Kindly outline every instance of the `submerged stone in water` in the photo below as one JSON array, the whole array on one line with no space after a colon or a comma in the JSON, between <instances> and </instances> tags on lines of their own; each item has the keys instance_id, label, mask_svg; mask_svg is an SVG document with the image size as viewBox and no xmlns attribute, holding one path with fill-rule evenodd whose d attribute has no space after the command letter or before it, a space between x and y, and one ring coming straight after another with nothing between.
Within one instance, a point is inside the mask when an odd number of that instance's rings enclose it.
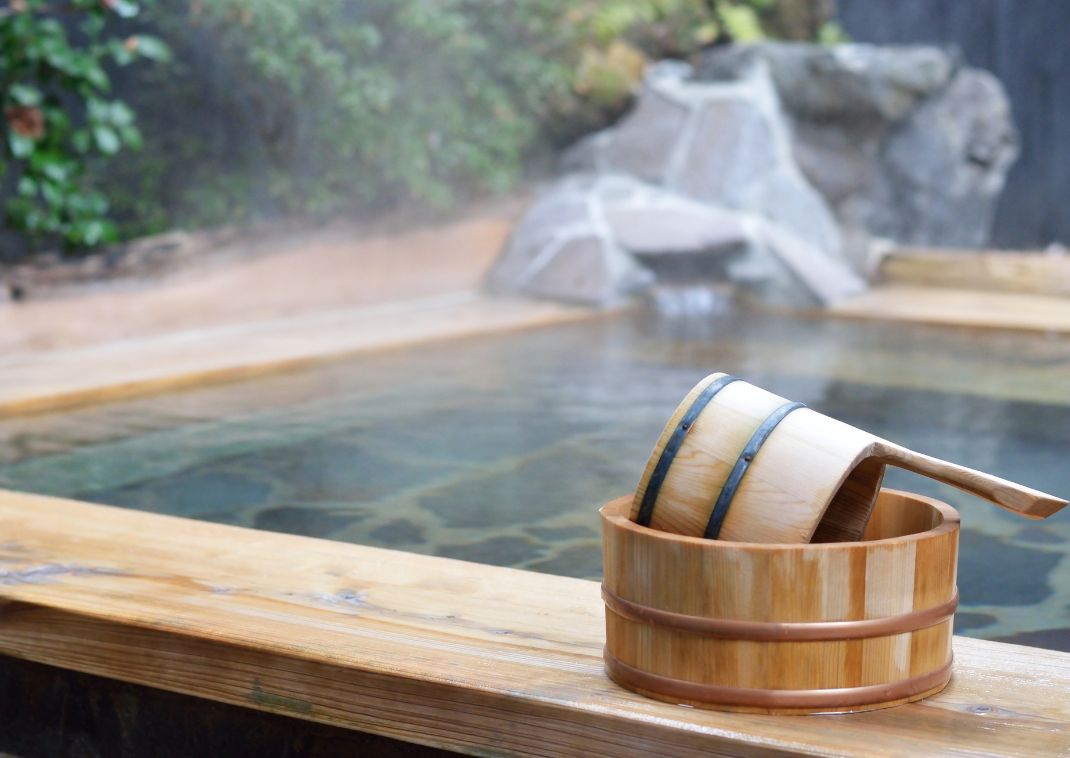
<instances>
[{"instance_id":1,"label":"submerged stone in water","mask_svg":"<svg viewBox=\"0 0 1070 758\"><path fill-rule=\"evenodd\" d=\"M602 574L602 565L601 544L595 541L588 543L567 547L552 557L529 565L528 569L553 574L579 578L596 579L600 578Z\"/></svg>"},{"instance_id":2,"label":"submerged stone in water","mask_svg":"<svg viewBox=\"0 0 1070 758\"><path fill-rule=\"evenodd\" d=\"M961 529L960 536L962 546L959 559L958 580L962 602L968 605L1025 606L1039 603L1053 595L1049 575L1061 561L1062 554L1019 547L999 538L969 529ZM999 570L993 570L992 562L995 556L998 560Z\"/></svg>"},{"instance_id":3,"label":"submerged stone in water","mask_svg":"<svg viewBox=\"0 0 1070 758\"><path fill-rule=\"evenodd\" d=\"M254 528L313 537L326 537L335 531L365 519L367 515L365 511L357 509L334 510L314 507L280 506L261 511L254 518Z\"/></svg>"},{"instance_id":4,"label":"submerged stone in water","mask_svg":"<svg viewBox=\"0 0 1070 758\"><path fill-rule=\"evenodd\" d=\"M401 545L407 545L420 544L426 541L424 528L406 519L395 519L379 526L372 530L369 534L378 544L390 547Z\"/></svg>"},{"instance_id":5,"label":"submerged stone in water","mask_svg":"<svg viewBox=\"0 0 1070 758\"><path fill-rule=\"evenodd\" d=\"M471 544L459 545L449 545L439 548L436 554L440 556L500 566L512 566L538 556L542 550L540 545L521 537L503 536L495 537Z\"/></svg>"}]
</instances>

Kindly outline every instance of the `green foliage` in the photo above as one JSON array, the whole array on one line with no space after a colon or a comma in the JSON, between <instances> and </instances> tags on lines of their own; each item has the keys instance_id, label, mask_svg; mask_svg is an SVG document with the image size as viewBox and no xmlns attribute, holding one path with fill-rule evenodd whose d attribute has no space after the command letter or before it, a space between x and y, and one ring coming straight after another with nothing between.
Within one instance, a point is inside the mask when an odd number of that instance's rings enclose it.
<instances>
[{"instance_id":1,"label":"green foliage","mask_svg":"<svg viewBox=\"0 0 1070 758\"><path fill-rule=\"evenodd\" d=\"M826 21L818 28L815 41L823 45L834 45L846 43L851 40L841 25L834 21Z\"/></svg>"},{"instance_id":2,"label":"green foliage","mask_svg":"<svg viewBox=\"0 0 1070 758\"><path fill-rule=\"evenodd\" d=\"M0 111L3 115L3 147L0 156L0 171L12 171L14 188L4 207L7 222L14 228L34 237L45 235L60 237L68 249L85 248L116 239L119 231L107 215L109 206L106 196L86 181L86 162L93 157L111 158L124 148L137 149L142 143L132 110L124 102L111 98L107 66L126 66L140 59L166 60L169 52L164 42L149 36L116 37L110 30L114 21L132 18L140 11L139 4L128 0L72 0L61 7L46 4L43 0L13 0L0 10Z\"/></svg>"},{"instance_id":3,"label":"green foliage","mask_svg":"<svg viewBox=\"0 0 1070 758\"><path fill-rule=\"evenodd\" d=\"M257 214L328 214L353 208L374 209L396 203L437 210L472 195L501 192L514 186L533 157L603 125L627 108L647 59L686 57L713 43L756 40L780 23L780 5L802 6L823 0L395 0L199 0L151 5L151 0L70 0L62 9L31 0L0 0L0 102L4 131L3 162L14 168L6 184L8 224L31 235L59 237L71 250L176 226L235 223ZM139 60L168 61L175 50L175 63L116 75ZM135 16L160 36L120 34ZM110 94L113 78L130 104Z\"/></svg>"},{"instance_id":4,"label":"green foliage","mask_svg":"<svg viewBox=\"0 0 1070 758\"><path fill-rule=\"evenodd\" d=\"M257 185L268 190L271 205L290 211L324 213L355 204L397 199L440 208L469 193L499 192L514 185L532 151L545 143L574 138L579 130L598 126L626 105L641 72L644 55L687 55L723 33L711 2L700 0L443 0L433 3L401 3L391 0L217 0L198 6L193 22L218 38L226 60L256 102L258 123L272 125L270 133L262 132L271 176Z\"/></svg>"},{"instance_id":5,"label":"green foliage","mask_svg":"<svg viewBox=\"0 0 1070 758\"><path fill-rule=\"evenodd\" d=\"M562 9L558 3L525 1L494 3L454 0L432 3L399 3L392 0L369 0L358 5L344 0L220 0L203 6L195 21L214 32L239 79L248 83L257 107L256 121L274 126L263 134L272 171L267 186L272 199L289 211L326 212L361 201L398 197L437 207L448 204L456 188L499 192L517 179L523 149L534 137L540 120L570 93L572 62L561 52L572 48L559 30Z\"/></svg>"},{"instance_id":6,"label":"green foliage","mask_svg":"<svg viewBox=\"0 0 1070 758\"><path fill-rule=\"evenodd\" d=\"M729 37L735 41L743 43L758 41L765 36L757 8L751 5L733 3L724 5L720 12L721 20Z\"/></svg>"}]
</instances>

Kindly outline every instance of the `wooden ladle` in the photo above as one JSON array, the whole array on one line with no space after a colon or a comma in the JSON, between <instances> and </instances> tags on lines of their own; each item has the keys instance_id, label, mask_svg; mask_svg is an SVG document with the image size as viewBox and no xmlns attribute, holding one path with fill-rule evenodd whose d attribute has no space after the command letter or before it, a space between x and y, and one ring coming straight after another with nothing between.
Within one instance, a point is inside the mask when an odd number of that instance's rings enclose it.
<instances>
[{"instance_id":1,"label":"wooden ladle","mask_svg":"<svg viewBox=\"0 0 1070 758\"><path fill-rule=\"evenodd\" d=\"M786 543L854 541L862 537L888 464L907 469L959 488L1027 518L1042 519L1067 506L1067 501L1001 478L918 453L719 372L697 384L678 407L659 438L636 491L630 517L639 524L678 534L749 542Z\"/></svg>"}]
</instances>

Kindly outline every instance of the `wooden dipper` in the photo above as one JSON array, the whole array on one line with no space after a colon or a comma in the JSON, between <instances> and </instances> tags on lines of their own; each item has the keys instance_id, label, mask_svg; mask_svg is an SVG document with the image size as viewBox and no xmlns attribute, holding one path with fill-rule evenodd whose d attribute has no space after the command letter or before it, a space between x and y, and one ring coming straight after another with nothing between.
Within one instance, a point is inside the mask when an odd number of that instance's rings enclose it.
<instances>
[{"instance_id":1,"label":"wooden dipper","mask_svg":"<svg viewBox=\"0 0 1070 758\"><path fill-rule=\"evenodd\" d=\"M715 539L764 543L853 542L862 536L880 489L886 464L894 465L960 488L1027 518L1042 519L1065 507L1067 501L1003 479L909 450L721 372L702 379L679 405L658 440L633 499L629 518L640 525L671 533Z\"/></svg>"}]
</instances>

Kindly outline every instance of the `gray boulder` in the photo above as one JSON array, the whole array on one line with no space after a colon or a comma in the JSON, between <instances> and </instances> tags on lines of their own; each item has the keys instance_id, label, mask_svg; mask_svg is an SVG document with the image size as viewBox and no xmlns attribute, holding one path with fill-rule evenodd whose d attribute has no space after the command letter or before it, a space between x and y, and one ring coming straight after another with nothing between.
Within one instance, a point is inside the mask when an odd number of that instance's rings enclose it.
<instances>
[{"instance_id":1,"label":"gray boulder","mask_svg":"<svg viewBox=\"0 0 1070 758\"><path fill-rule=\"evenodd\" d=\"M797 166L768 65L755 58L737 81L694 82L690 67L676 63L652 66L634 109L615 126L584 139L564 156L564 164L572 173L540 195L518 227L490 278L492 288L604 305L647 286L654 280L731 280L746 284L767 300L781 304L826 304L862 290L865 285L842 257L840 237L831 211Z\"/></svg>"},{"instance_id":2,"label":"gray boulder","mask_svg":"<svg viewBox=\"0 0 1070 758\"><path fill-rule=\"evenodd\" d=\"M909 244L978 247L987 246L997 204L1007 175L1019 151L1008 100L997 78L978 69L962 69L940 95L926 100L900 128L891 133L882 155L885 170L881 175L882 182L874 187L873 202L866 224L874 233Z\"/></svg>"},{"instance_id":3,"label":"gray boulder","mask_svg":"<svg viewBox=\"0 0 1070 758\"><path fill-rule=\"evenodd\" d=\"M767 64L754 59L737 80L721 82L697 82L687 78L690 68L654 66L634 108L619 124L587 139L565 156L565 165L572 170L628 174L701 203L757 214L772 220L832 259L841 258L841 242L833 214L798 168Z\"/></svg>"},{"instance_id":4,"label":"gray boulder","mask_svg":"<svg viewBox=\"0 0 1070 758\"><path fill-rule=\"evenodd\" d=\"M790 121L792 148L800 169L834 211L842 233L846 252L858 270L865 270L872 236L918 245L983 246L988 242L996 204L1008 171L1017 154L1017 139L1007 98L998 82L986 72L960 66L957 56L946 50L924 46L880 46L857 44L828 47L795 43L766 43L712 51L697 64L695 78L716 81L742 78L759 60L767 66Z\"/></svg>"},{"instance_id":5,"label":"gray boulder","mask_svg":"<svg viewBox=\"0 0 1070 758\"><path fill-rule=\"evenodd\" d=\"M633 109L617 125L582 140L563 157L568 175L540 197L519 226L492 277L494 287L603 305L647 286L655 276L661 282L726 279L752 287L767 301L783 304L827 304L862 290L877 238L923 245L979 246L986 243L995 205L1018 148L1008 102L997 81L986 73L962 67L954 55L934 47L823 46L773 43L720 49L706 55L695 68L676 62L652 65Z\"/></svg>"},{"instance_id":6,"label":"gray boulder","mask_svg":"<svg viewBox=\"0 0 1070 758\"><path fill-rule=\"evenodd\" d=\"M512 234L505 250L490 273L488 285L494 291L525 294L601 306L608 305L645 288L652 282L652 275L618 244L606 227L602 204L605 193L614 194L614 182L581 175L575 175L558 182L540 193Z\"/></svg>"},{"instance_id":7,"label":"gray boulder","mask_svg":"<svg viewBox=\"0 0 1070 758\"><path fill-rule=\"evenodd\" d=\"M521 293L594 305L607 305L650 286L655 279L673 284L732 280L750 286L766 300L777 304L810 305L830 302L863 289L862 281L827 257L809 243L759 215L706 204L621 174L585 174L566 177L542 192L521 221L490 276L490 287L496 291Z\"/></svg>"},{"instance_id":8,"label":"gray boulder","mask_svg":"<svg viewBox=\"0 0 1070 758\"><path fill-rule=\"evenodd\" d=\"M844 44L833 46L775 42L719 48L705 54L696 65L695 78L702 81L716 81L737 79L760 59L768 66L778 93L786 109L794 116L815 120L856 119L860 118L896 122L906 119L922 100L945 89L959 64L953 55L942 49L929 46L878 46L867 44Z\"/></svg>"}]
</instances>

